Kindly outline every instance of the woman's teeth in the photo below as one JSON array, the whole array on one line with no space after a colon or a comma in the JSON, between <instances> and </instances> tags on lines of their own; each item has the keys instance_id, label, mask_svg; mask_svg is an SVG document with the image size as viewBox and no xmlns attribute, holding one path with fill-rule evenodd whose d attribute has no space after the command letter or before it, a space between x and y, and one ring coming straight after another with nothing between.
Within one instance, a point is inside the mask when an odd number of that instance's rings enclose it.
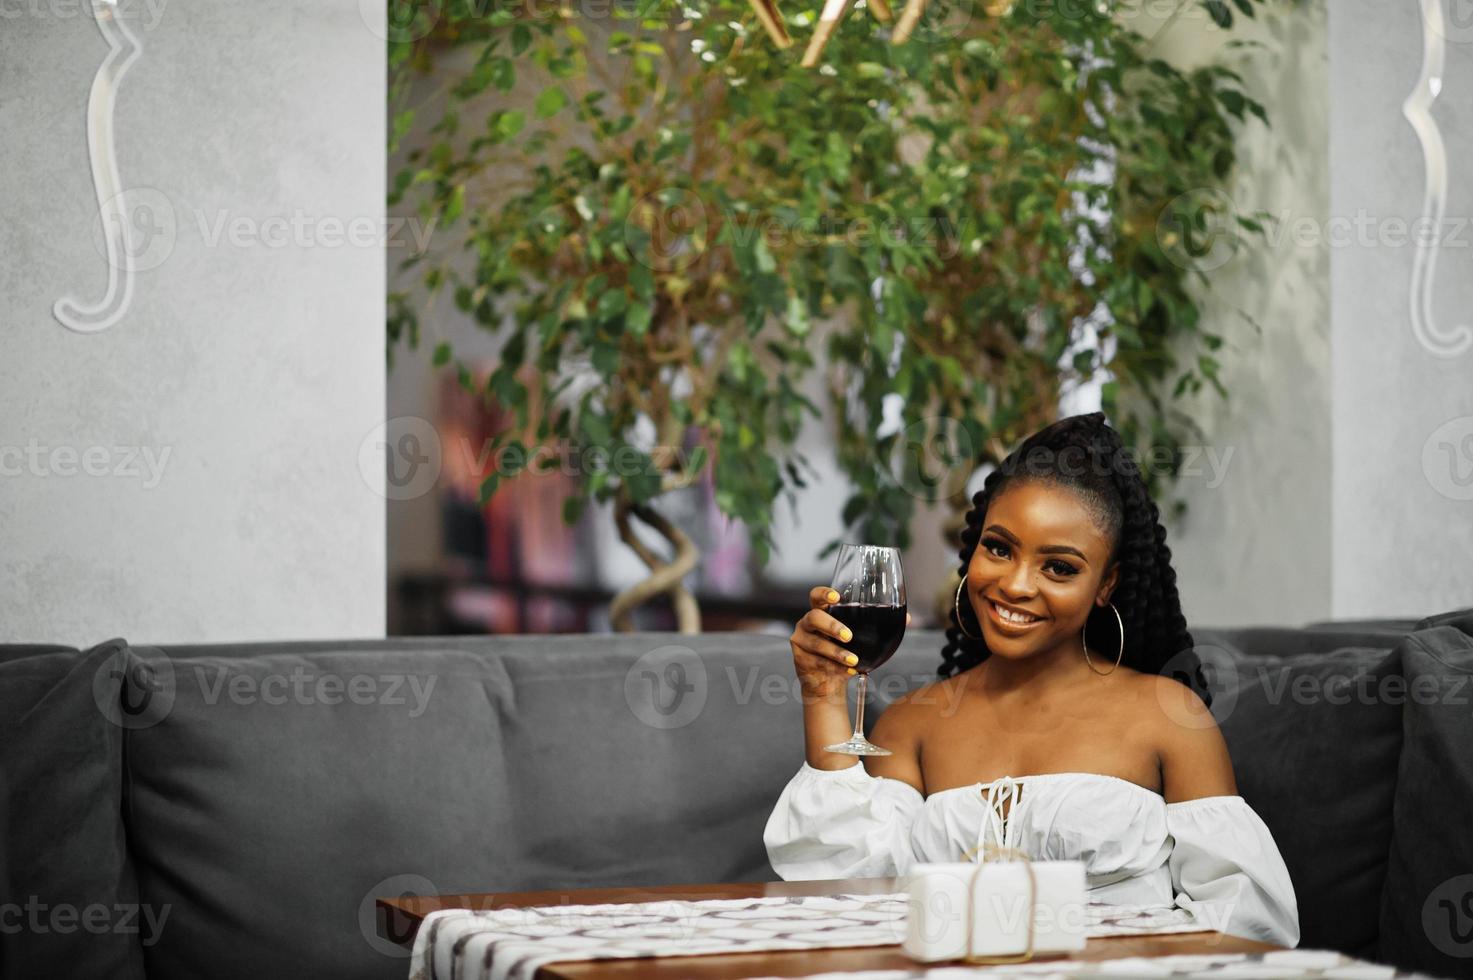
<instances>
[{"instance_id":1,"label":"woman's teeth","mask_svg":"<svg viewBox=\"0 0 1473 980\"><path fill-rule=\"evenodd\" d=\"M1007 622L1019 625L1026 625L1039 621L1040 617L1031 616L1014 612L1000 606L995 603L991 603L992 607L998 614L1000 618Z\"/></svg>"}]
</instances>

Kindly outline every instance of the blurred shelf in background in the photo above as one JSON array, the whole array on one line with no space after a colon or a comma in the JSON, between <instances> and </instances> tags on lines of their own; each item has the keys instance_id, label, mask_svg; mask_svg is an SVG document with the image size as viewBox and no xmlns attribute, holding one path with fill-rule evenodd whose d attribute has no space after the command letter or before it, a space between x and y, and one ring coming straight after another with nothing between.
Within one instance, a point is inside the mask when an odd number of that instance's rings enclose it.
<instances>
[{"instance_id":1,"label":"blurred shelf in background","mask_svg":"<svg viewBox=\"0 0 1473 980\"><path fill-rule=\"evenodd\" d=\"M616 591L605 587L520 581L505 581L471 571L404 574L394 583L400 610L399 635L461 635L521 633L611 632L607 611ZM759 631L787 635L808 608L801 595L785 589L781 594L730 596L697 594L704 631ZM650 602L633 613L639 631L674 631L676 619L668 601L662 598Z\"/></svg>"}]
</instances>

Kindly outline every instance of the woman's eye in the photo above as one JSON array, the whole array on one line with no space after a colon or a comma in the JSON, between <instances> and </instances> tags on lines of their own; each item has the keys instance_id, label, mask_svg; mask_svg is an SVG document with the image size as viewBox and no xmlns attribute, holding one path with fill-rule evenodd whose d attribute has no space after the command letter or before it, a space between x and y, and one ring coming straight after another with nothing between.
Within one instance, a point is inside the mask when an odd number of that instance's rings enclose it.
<instances>
[{"instance_id":1,"label":"woman's eye","mask_svg":"<svg viewBox=\"0 0 1473 980\"><path fill-rule=\"evenodd\" d=\"M994 538L987 538L982 541L983 547L990 553L999 558L1007 558L1008 544L1000 539ZM1057 559L1046 563L1045 568L1058 575L1066 577L1078 574L1078 569L1066 562Z\"/></svg>"}]
</instances>

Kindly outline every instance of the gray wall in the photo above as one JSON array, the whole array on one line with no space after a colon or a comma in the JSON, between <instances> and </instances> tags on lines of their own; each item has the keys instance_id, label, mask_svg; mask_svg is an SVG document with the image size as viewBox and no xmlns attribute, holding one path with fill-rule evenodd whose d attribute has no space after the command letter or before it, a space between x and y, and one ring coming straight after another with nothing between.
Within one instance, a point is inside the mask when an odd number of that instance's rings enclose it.
<instances>
[{"instance_id":1,"label":"gray wall","mask_svg":"<svg viewBox=\"0 0 1473 980\"><path fill-rule=\"evenodd\" d=\"M88 644L119 634L141 643L382 635L384 624L383 472L371 453L360 469L360 446L384 417L384 56L382 2L155 3L122 7L145 50L118 88L115 143L124 187L144 189L139 225L164 228L139 272L131 310L115 327L95 335L69 332L52 319L51 304L64 294L92 300L104 293L107 265L94 239L98 218L88 161L85 122L89 86L107 48L84 3L9 5L0 25L0 376L0 641L41 640Z\"/></svg>"},{"instance_id":2,"label":"gray wall","mask_svg":"<svg viewBox=\"0 0 1473 980\"><path fill-rule=\"evenodd\" d=\"M1414 336L1408 297L1416 251L1407 230L1422 217L1423 151L1401 107L1419 77L1423 32L1416 0L1335 0L1329 15L1330 81L1331 212L1354 226L1347 244L1332 248L1333 482L1333 612L1343 617L1429 612L1473 605L1473 349L1450 359L1437 356ZM1445 5L1462 19L1448 21L1445 37L1446 69L1432 113L1446 146L1449 177L1447 207L1432 304L1443 330L1473 321L1473 151L1473 29L1463 3Z\"/></svg>"}]
</instances>

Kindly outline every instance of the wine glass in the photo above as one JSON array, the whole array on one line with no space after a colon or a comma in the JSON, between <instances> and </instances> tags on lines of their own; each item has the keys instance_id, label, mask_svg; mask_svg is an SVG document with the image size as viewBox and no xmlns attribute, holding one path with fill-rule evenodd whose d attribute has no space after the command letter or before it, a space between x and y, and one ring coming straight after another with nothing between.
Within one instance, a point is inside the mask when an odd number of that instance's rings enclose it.
<instances>
[{"instance_id":1,"label":"wine glass","mask_svg":"<svg viewBox=\"0 0 1473 980\"><path fill-rule=\"evenodd\" d=\"M851 630L852 639L840 645L859 658L854 668L859 674L858 701L853 733L846 742L825 746L825 751L855 756L885 756L893 753L866 740L862 729L868 674L886 662L898 649L906 628L907 602L899 551L890 547L844 543L838 552L832 586L841 598L826 610Z\"/></svg>"}]
</instances>

